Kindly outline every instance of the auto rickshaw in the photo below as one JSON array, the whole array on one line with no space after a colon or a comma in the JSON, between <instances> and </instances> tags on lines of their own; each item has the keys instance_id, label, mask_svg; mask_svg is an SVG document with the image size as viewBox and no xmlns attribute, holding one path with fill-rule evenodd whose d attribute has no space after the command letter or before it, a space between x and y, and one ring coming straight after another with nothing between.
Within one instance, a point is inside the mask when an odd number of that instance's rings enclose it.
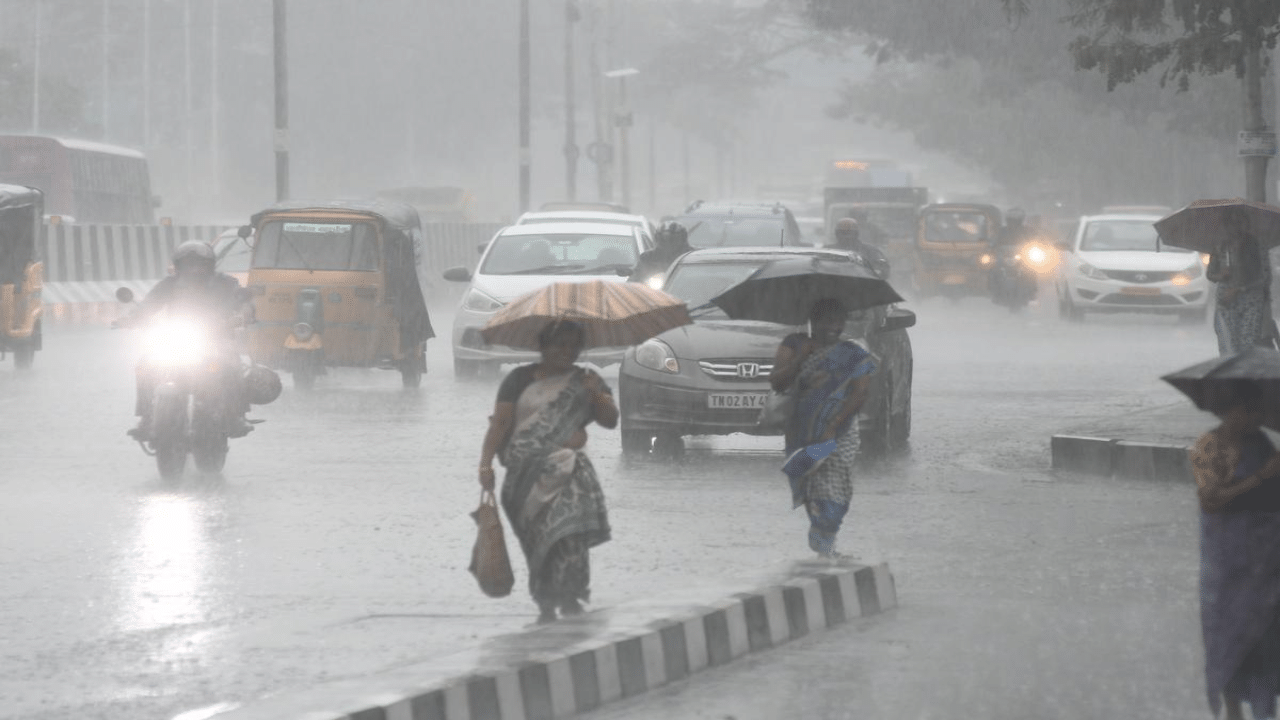
<instances>
[{"instance_id":1,"label":"auto rickshaw","mask_svg":"<svg viewBox=\"0 0 1280 720\"><path fill-rule=\"evenodd\" d=\"M913 284L919 297L942 295L955 299L965 296L984 296L989 294L988 273L993 260L991 245L1001 228L1001 213L995 206L983 204L955 203L925 205L919 212L917 222Z\"/></svg>"},{"instance_id":2,"label":"auto rickshaw","mask_svg":"<svg viewBox=\"0 0 1280 720\"><path fill-rule=\"evenodd\" d=\"M43 192L34 188L17 185L0 185L0 353L12 352L16 369L27 369L33 364L35 352L42 348L42 334L41 330L43 273L44 265L41 259L43 208Z\"/></svg>"},{"instance_id":3,"label":"auto rickshaw","mask_svg":"<svg viewBox=\"0 0 1280 720\"><path fill-rule=\"evenodd\" d=\"M285 202L253 215L252 225L240 228L241 237L254 237L247 287L254 297L256 321L248 330L248 351L256 362L291 372L295 388L310 390L317 375L325 374L328 367L374 367L399 370L405 387L417 388L426 369L425 343L434 336L420 281L419 262L422 233L417 211L403 203L372 201Z\"/></svg>"}]
</instances>

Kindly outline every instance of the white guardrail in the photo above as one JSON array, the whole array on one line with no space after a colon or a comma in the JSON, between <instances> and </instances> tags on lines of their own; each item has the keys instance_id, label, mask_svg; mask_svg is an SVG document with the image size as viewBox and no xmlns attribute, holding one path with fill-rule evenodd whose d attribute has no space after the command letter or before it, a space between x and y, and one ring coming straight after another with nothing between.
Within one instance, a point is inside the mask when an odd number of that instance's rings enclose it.
<instances>
[{"instance_id":1,"label":"white guardrail","mask_svg":"<svg viewBox=\"0 0 1280 720\"><path fill-rule=\"evenodd\" d=\"M193 239L213 242L227 226L114 225L45 224L43 241L44 283L42 293L46 321L52 323L106 323L118 315L114 293L121 286L130 287L137 295L143 295L168 272L171 253L178 244ZM479 256L476 248L490 238L502 225L491 223L429 223L424 226L421 276L426 284L424 290L429 296L446 293L444 282L440 276L444 269L456 266L473 267Z\"/></svg>"}]
</instances>

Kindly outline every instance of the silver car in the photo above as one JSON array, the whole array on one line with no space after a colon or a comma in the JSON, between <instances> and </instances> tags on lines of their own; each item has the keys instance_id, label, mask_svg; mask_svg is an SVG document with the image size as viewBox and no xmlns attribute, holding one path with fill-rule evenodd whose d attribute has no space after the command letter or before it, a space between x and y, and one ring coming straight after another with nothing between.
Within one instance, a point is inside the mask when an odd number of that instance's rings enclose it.
<instances>
[{"instance_id":1,"label":"silver car","mask_svg":"<svg viewBox=\"0 0 1280 720\"><path fill-rule=\"evenodd\" d=\"M501 229L486 246L474 273L463 267L456 267L443 272L445 280L469 283L456 312L452 333L455 374L461 378L496 371L501 364L533 362L540 358L536 351L493 345L485 342L480 331L492 315L515 298L555 282L601 280L625 282L641 253L652 247L647 235L636 226L612 223L562 222L515 225ZM597 348L585 351L580 359L600 366L620 362L626 348Z\"/></svg>"}]
</instances>

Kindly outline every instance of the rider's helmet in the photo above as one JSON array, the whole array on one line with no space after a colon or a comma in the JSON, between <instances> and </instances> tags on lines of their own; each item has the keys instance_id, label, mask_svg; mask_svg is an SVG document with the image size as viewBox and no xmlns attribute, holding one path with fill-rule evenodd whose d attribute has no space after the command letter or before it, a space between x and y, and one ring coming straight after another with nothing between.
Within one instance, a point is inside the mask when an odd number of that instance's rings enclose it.
<instances>
[{"instance_id":1,"label":"rider's helmet","mask_svg":"<svg viewBox=\"0 0 1280 720\"><path fill-rule=\"evenodd\" d=\"M853 247L858 243L859 237L859 226L857 220L851 217L845 217L837 221L834 228L834 234L835 244L840 247Z\"/></svg>"},{"instance_id":2,"label":"rider's helmet","mask_svg":"<svg viewBox=\"0 0 1280 720\"><path fill-rule=\"evenodd\" d=\"M682 247L687 244L688 232L684 226L675 222L669 222L660 228L655 239L658 245L672 247Z\"/></svg>"},{"instance_id":3,"label":"rider's helmet","mask_svg":"<svg viewBox=\"0 0 1280 720\"><path fill-rule=\"evenodd\" d=\"M208 243L197 240L191 240L178 245L172 255L171 261L175 274L179 276L190 275L212 275L216 266L216 258L213 248Z\"/></svg>"},{"instance_id":4,"label":"rider's helmet","mask_svg":"<svg viewBox=\"0 0 1280 720\"><path fill-rule=\"evenodd\" d=\"M1025 211L1019 207L1015 207L1009 209L1005 214L1006 225L1013 227L1019 227L1024 224L1026 217Z\"/></svg>"}]
</instances>

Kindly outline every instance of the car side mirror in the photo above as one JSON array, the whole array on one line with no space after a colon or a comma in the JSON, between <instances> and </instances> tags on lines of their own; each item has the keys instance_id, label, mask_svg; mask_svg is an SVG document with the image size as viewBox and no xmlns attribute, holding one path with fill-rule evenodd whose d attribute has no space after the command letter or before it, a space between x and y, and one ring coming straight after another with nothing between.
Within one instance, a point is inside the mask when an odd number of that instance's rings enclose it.
<instances>
[{"instance_id":1,"label":"car side mirror","mask_svg":"<svg viewBox=\"0 0 1280 720\"><path fill-rule=\"evenodd\" d=\"M126 287L120 287L115 291L115 296L120 303L128 304L134 300L134 294L130 288Z\"/></svg>"},{"instance_id":2,"label":"car side mirror","mask_svg":"<svg viewBox=\"0 0 1280 720\"><path fill-rule=\"evenodd\" d=\"M252 235L253 231L253 227L249 225L243 225L238 228L237 232L237 236L243 239L246 239Z\"/></svg>"},{"instance_id":3,"label":"car side mirror","mask_svg":"<svg viewBox=\"0 0 1280 720\"><path fill-rule=\"evenodd\" d=\"M620 277L629 277L634 273L634 268L630 267L619 267L615 269L616 274Z\"/></svg>"},{"instance_id":4,"label":"car side mirror","mask_svg":"<svg viewBox=\"0 0 1280 720\"><path fill-rule=\"evenodd\" d=\"M457 282L469 282L472 277L471 271L464 267L454 267L448 269L443 272L443 277L446 281Z\"/></svg>"},{"instance_id":5,"label":"car side mirror","mask_svg":"<svg viewBox=\"0 0 1280 720\"><path fill-rule=\"evenodd\" d=\"M881 332L889 332L897 330L904 330L915 325L917 319L915 313L911 311L902 309L894 309L885 316L880 328Z\"/></svg>"},{"instance_id":6,"label":"car side mirror","mask_svg":"<svg viewBox=\"0 0 1280 720\"><path fill-rule=\"evenodd\" d=\"M483 254L488 246L489 242L485 242L477 245L477 251L479 254Z\"/></svg>"}]
</instances>

